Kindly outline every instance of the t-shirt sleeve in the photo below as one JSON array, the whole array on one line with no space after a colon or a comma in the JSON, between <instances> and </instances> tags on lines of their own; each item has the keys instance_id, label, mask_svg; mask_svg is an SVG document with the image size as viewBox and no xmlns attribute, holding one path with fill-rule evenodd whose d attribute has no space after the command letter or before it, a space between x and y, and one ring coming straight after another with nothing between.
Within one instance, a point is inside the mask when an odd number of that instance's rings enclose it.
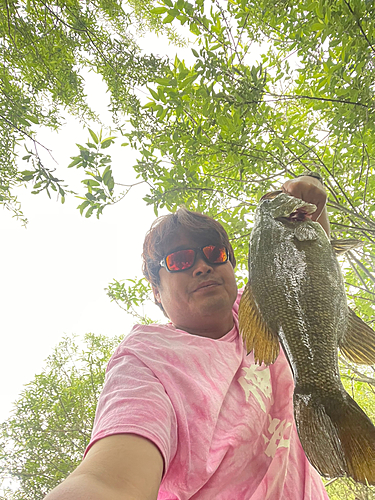
<instances>
[{"instance_id":1,"label":"t-shirt sleeve","mask_svg":"<svg viewBox=\"0 0 375 500\"><path fill-rule=\"evenodd\" d=\"M133 433L148 439L158 447L164 459L164 475L167 470L170 462L175 454L177 446L177 422L175 412L170 400L162 384L149 367L147 367L132 351L121 344L108 364L103 390L99 398L90 442L85 452L85 456L92 445L98 440L111 435L126 433Z\"/></svg>"}]
</instances>

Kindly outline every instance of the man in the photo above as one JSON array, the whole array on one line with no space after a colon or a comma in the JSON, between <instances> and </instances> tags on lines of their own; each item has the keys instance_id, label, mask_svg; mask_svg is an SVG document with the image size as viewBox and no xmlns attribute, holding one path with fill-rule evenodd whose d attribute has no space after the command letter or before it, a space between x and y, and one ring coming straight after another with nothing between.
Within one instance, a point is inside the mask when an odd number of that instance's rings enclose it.
<instances>
[{"instance_id":1,"label":"man","mask_svg":"<svg viewBox=\"0 0 375 500\"><path fill-rule=\"evenodd\" d=\"M221 225L209 217L180 209L176 214L165 216L157 220L146 237L144 245L144 274L151 283L156 301L170 321L167 325L136 325L115 352L108 366L105 385L98 404L92 438L83 461L73 473L47 496L45 500L169 500L194 498L198 500L319 500L328 498L318 474L308 463L298 439L293 416L293 379L283 351L271 367L255 365L251 353L247 356L238 331L237 315L239 299L234 273L235 259L228 237ZM329 224L325 206L326 193L319 179L305 175L282 185L285 192L317 205L318 209L313 215L329 234Z\"/></svg>"}]
</instances>

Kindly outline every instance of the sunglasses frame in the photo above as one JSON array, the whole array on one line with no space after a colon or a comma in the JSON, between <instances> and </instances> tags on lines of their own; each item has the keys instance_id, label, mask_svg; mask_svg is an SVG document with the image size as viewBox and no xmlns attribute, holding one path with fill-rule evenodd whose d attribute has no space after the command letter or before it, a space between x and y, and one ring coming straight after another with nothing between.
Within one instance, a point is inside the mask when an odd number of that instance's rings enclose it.
<instances>
[{"instance_id":1,"label":"sunglasses frame","mask_svg":"<svg viewBox=\"0 0 375 500\"><path fill-rule=\"evenodd\" d=\"M203 247L195 248L189 248L177 250L168 254L160 261L159 265L164 268L170 273L177 273L185 271L191 269L195 264L198 253L199 252L207 263L211 265L221 265L227 263L229 260L229 253L227 248L223 245L204 245ZM192 265L184 269L178 270L170 270L167 266L166 261L167 257L175 253L182 251L186 251L187 250L192 250L195 252L194 259ZM226 253L227 258L224 262L214 263L210 262L204 253L203 249L210 246L224 248Z\"/></svg>"}]
</instances>

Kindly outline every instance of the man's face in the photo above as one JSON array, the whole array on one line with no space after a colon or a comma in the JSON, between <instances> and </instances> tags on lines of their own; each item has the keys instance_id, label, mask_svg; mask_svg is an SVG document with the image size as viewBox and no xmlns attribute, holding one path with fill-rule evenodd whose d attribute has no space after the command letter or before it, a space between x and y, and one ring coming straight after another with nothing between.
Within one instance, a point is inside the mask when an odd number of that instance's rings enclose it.
<instances>
[{"instance_id":1,"label":"man's face","mask_svg":"<svg viewBox=\"0 0 375 500\"><path fill-rule=\"evenodd\" d=\"M210 264L198 253L193 267L187 270L175 273L170 273L164 268L160 268L160 285L154 288L155 299L161 303L171 322L178 328L194 334L215 338L219 338L229 331L233 326L232 307L237 296L237 287L232 265L229 261L224 264L218 265ZM201 247L205 245L215 244L211 241L199 241L190 235L178 234L170 240L166 250L166 255L176 250Z\"/></svg>"}]
</instances>

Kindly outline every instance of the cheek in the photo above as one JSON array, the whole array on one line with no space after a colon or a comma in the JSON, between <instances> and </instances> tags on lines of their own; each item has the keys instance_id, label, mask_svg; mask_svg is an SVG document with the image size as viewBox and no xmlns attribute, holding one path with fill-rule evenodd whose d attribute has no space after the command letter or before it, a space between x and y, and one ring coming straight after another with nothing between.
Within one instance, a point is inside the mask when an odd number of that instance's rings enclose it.
<instances>
[{"instance_id":1,"label":"cheek","mask_svg":"<svg viewBox=\"0 0 375 500\"><path fill-rule=\"evenodd\" d=\"M238 291L237 285L235 277L233 268L231 267L232 268L228 269L228 273L226 279L227 286L232 298L236 299Z\"/></svg>"},{"instance_id":2,"label":"cheek","mask_svg":"<svg viewBox=\"0 0 375 500\"><path fill-rule=\"evenodd\" d=\"M183 304L186 303L187 297L187 286L185 276L183 275L172 274L167 276L163 275L161 277L161 282L159 288L159 296L162 302L166 308L171 307L176 308L183 307Z\"/></svg>"}]
</instances>

